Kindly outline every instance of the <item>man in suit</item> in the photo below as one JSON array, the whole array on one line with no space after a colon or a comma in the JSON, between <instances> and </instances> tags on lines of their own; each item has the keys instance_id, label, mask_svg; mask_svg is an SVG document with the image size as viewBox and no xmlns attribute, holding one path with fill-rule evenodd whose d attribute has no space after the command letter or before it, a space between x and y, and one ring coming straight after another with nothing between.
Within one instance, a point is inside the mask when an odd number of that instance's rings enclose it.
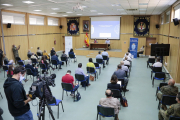
<instances>
[{"instance_id":1,"label":"man in suit","mask_svg":"<svg viewBox=\"0 0 180 120\"><path fill-rule=\"evenodd\" d=\"M125 91L129 91L130 90L126 89L128 83L128 79L125 79L126 74L124 70L123 71L120 63L117 67L117 70L112 74L115 75L116 75L118 79L124 79L124 86L123 90Z\"/></svg>"},{"instance_id":2,"label":"man in suit","mask_svg":"<svg viewBox=\"0 0 180 120\"><path fill-rule=\"evenodd\" d=\"M26 65L25 66L26 70L27 68L31 69L31 70L33 74L33 76L37 76L38 74L38 69L37 68L32 66L31 64L31 60L28 60L28 64Z\"/></svg>"},{"instance_id":3,"label":"man in suit","mask_svg":"<svg viewBox=\"0 0 180 120\"><path fill-rule=\"evenodd\" d=\"M57 53L53 53L53 56L51 57L51 61L54 60L58 61L57 62L58 65L59 63L59 69L63 69L61 68L62 62L60 61L59 60L56 54ZM57 66L56 67L57 69Z\"/></svg>"}]
</instances>

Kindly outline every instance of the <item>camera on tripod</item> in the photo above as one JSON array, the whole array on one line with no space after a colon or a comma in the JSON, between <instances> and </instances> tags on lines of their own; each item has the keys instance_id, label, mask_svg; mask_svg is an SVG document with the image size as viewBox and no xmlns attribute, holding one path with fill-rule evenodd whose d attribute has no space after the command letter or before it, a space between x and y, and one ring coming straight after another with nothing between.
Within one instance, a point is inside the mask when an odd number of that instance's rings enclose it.
<instances>
[{"instance_id":1,"label":"camera on tripod","mask_svg":"<svg viewBox=\"0 0 180 120\"><path fill-rule=\"evenodd\" d=\"M38 80L32 83L32 84L29 91L29 96L33 101L37 96L39 99L43 98L43 97L45 93L44 94L45 88L44 86L46 86L46 88L49 88L49 86L55 87L55 82L56 74L51 74L51 75L47 77L45 76L41 77L43 76L38 76L37 78Z\"/></svg>"}]
</instances>

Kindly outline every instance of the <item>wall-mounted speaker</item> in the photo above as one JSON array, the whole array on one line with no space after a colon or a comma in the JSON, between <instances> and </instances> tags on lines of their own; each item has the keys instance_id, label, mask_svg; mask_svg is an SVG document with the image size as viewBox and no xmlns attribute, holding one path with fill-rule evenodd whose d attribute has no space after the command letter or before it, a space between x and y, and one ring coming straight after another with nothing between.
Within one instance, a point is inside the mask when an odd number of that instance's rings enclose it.
<instances>
[{"instance_id":1,"label":"wall-mounted speaker","mask_svg":"<svg viewBox=\"0 0 180 120\"><path fill-rule=\"evenodd\" d=\"M64 27L61 25L58 27L61 29Z\"/></svg>"},{"instance_id":2,"label":"wall-mounted speaker","mask_svg":"<svg viewBox=\"0 0 180 120\"><path fill-rule=\"evenodd\" d=\"M156 24L156 28L159 29L160 25L159 27L159 24Z\"/></svg>"},{"instance_id":3,"label":"wall-mounted speaker","mask_svg":"<svg viewBox=\"0 0 180 120\"><path fill-rule=\"evenodd\" d=\"M178 18L174 18L173 21L175 26L179 24L179 22Z\"/></svg>"},{"instance_id":4,"label":"wall-mounted speaker","mask_svg":"<svg viewBox=\"0 0 180 120\"><path fill-rule=\"evenodd\" d=\"M11 23L8 23L7 26L7 28L11 28Z\"/></svg>"}]
</instances>

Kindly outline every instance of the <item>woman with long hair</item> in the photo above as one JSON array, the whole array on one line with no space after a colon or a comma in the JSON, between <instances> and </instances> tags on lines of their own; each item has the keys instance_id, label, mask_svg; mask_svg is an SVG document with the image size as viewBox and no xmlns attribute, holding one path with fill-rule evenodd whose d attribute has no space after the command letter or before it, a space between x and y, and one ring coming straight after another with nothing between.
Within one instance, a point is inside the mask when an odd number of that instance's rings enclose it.
<instances>
[{"instance_id":1,"label":"woman with long hair","mask_svg":"<svg viewBox=\"0 0 180 120\"><path fill-rule=\"evenodd\" d=\"M13 74L13 67L14 69L13 65L9 65L8 71L7 72L7 76L12 76Z\"/></svg>"},{"instance_id":2,"label":"woman with long hair","mask_svg":"<svg viewBox=\"0 0 180 120\"><path fill-rule=\"evenodd\" d=\"M48 71L51 66L52 70L54 70L54 68L49 64L48 63L46 60L46 56L42 56L41 61L41 63L46 65L47 71ZM44 73L44 72L45 71L41 72Z\"/></svg>"}]
</instances>

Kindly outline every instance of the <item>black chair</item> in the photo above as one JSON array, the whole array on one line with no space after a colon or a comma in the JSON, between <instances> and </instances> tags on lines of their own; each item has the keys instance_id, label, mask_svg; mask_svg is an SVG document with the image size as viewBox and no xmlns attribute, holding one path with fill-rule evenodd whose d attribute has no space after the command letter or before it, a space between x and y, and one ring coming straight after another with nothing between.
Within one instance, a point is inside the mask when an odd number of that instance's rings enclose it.
<instances>
[{"instance_id":1,"label":"black chair","mask_svg":"<svg viewBox=\"0 0 180 120\"><path fill-rule=\"evenodd\" d=\"M170 115L169 120L180 120L180 117L171 116Z\"/></svg>"},{"instance_id":2,"label":"black chair","mask_svg":"<svg viewBox=\"0 0 180 120\"><path fill-rule=\"evenodd\" d=\"M99 69L99 76L101 72L101 66L100 68L99 63L94 63L96 69Z\"/></svg>"},{"instance_id":3,"label":"black chair","mask_svg":"<svg viewBox=\"0 0 180 120\"><path fill-rule=\"evenodd\" d=\"M176 104L177 103L176 98L176 96L163 95L162 98L162 99L163 100L159 101L158 108L160 111L160 106L161 104L165 105L169 105Z\"/></svg>"},{"instance_id":4,"label":"black chair","mask_svg":"<svg viewBox=\"0 0 180 120\"><path fill-rule=\"evenodd\" d=\"M62 95L62 99L63 101L64 92L65 90L68 97L67 91L68 92L73 92L77 91L78 93L78 89L74 91L73 88L72 84L68 83L61 83L63 91ZM75 94L74 96L74 103L75 101Z\"/></svg>"},{"instance_id":5,"label":"black chair","mask_svg":"<svg viewBox=\"0 0 180 120\"><path fill-rule=\"evenodd\" d=\"M130 62L130 67L132 67L132 61L130 60L126 60Z\"/></svg>"},{"instance_id":6,"label":"black chair","mask_svg":"<svg viewBox=\"0 0 180 120\"><path fill-rule=\"evenodd\" d=\"M111 88L112 94L113 92L112 97L116 98L120 98L120 92L121 94L120 90L116 89L112 89Z\"/></svg>"},{"instance_id":7,"label":"black chair","mask_svg":"<svg viewBox=\"0 0 180 120\"><path fill-rule=\"evenodd\" d=\"M99 64L103 65L103 59L96 59L96 62ZM103 68L104 68L104 67L103 66Z\"/></svg>"},{"instance_id":8,"label":"black chair","mask_svg":"<svg viewBox=\"0 0 180 120\"><path fill-rule=\"evenodd\" d=\"M163 80L165 83L166 76L164 72L156 72L154 77L153 78L152 85L154 88L154 79L159 80Z\"/></svg>"},{"instance_id":9,"label":"black chair","mask_svg":"<svg viewBox=\"0 0 180 120\"><path fill-rule=\"evenodd\" d=\"M26 68L26 78L27 80L27 76L30 75L31 76L32 74L33 78L33 83L34 81L34 79L35 75L34 77L32 70L30 68Z\"/></svg>"},{"instance_id":10,"label":"black chair","mask_svg":"<svg viewBox=\"0 0 180 120\"><path fill-rule=\"evenodd\" d=\"M125 86L124 81L124 79L119 79L117 80L122 82L121 83L122 88L126 87ZM123 90L124 94L125 97L125 90Z\"/></svg>"},{"instance_id":11,"label":"black chair","mask_svg":"<svg viewBox=\"0 0 180 120\"><path fill-rule=\"evenodd\" d=\"M5 72L9 71L8 70L8 66L3 65L4 77L5 79Z\"/></svg>"},{"instance_id":12,"label":"black chair","mask_svg":"<svg viewBox=\"0 0 180 120\"><path fill-rule=\"evenodd\" d=\"M28 59L32 58L31 57L31 55L29 54L27 54Z\"/></svg>"},{"instance_id":13,"label":"black chair","mask_svg":"<svg viewBox=\"0 0 180 120\"><path fill-rule=\"evenodd\" d=\"M63 113L64 111L62 101L63 100L56 99L54 96L53 99L50 103L48 100L48 105L51 106L58 106L58 112L57 117L59 120L59 105L61 102Z\"/></svg>"},{"instance_id":14,"label":"black chair","mask_svg":"<svg viewBox=\"0 0 180 120\"><path fill-rule=\"evenodd\" d=\"M79 82L86 82L87 81L84 76L85 75L75 74L75 83L77 80L79 85ZM86 84L85 86L85 91L86 89Z\"/></svg>"},{"instance_id":15,"label":"black chair","mask_svg":"<svg viewBox=\"0 0 180 120\"><path fill-rule=\"evenodd\" d=\"M127 79L130 76L130 69L129 72L128 71L125 71ZM128 74L129 73L129 74Z\"/></svg>"},{"instance_id":16,"label":"black chair","mask_svg":"<svg viewBox=\"0 0 180 120\"><path fill-rule=\"evenodd\" d=\"M33 58L31 58L32 63L36 65L38 63L37 59Z\"/></svg>"},{"instance_id":17,"label":"black chair","mask_svg":"<svg viewBox=\"0 0 180 120\"><path fill-rule=\"evenodd\" d=\"M96 75L98 80L98 75L96 70L94 69L96 68L90 67L86 67L87 71L87 73L94 74L95 76L95 82L96 80Z\"/></svg>"},{"instance_id":18,"label":"black chair","mask_svg":"<svg viewBox=\"0 0 180 120\"><path fill-rule=\"evenodd\" d=\"M5 60L4 59L4 64L7 65L11 65L13 64L8 64L9 61Z\"/></svg>"},{"instance_id":19,"label":"black chair","mask_svg":"<svg viewBox=\"0 0 180 120\"><path fill-rule=\"evenodd\" d=\"M168 85L168 83L161 83L160 83L158 88L157 86L157 90L155 95L156 97L156 102L157 100L157 94L159 90L160 92L160 88L164 86Z\"/></svg>"},{"instance_id":20,"label":"black chair","mask_svg":"<svg viewBox=\"0 0 180 120\"><path fill-rule=\"evenodd\" d=\"M104 61L105 59L107 61L108 60L108 56L102 56ZM107 63L108 66L109 62L109 60Z\"/></svg>"},{"instance_id":21,"label":"black chair","mask_svg":"<svg viewBox=\"0 0 180 120\"><path fill-rule=\"evenodd\" d=\"M18 64L21 66L25 67L24 63L22 61L18 61Z\"/></svg>"},{"instance_id":22,"label":"black chair","mask_svg":"<svg viewBox=\"0 0 180 120\"><path fill-rule=\"evenodd\" d=\"M37 59L40 59L41 56L42 58L42 54L38 52L37 51L37 56L40 57Z\"/></svg>"},{"instance_id":23,"label":"black chair","mask_svg":"<svg viewBox=\"0 0 180 120\"><path fill-rule=\"evenodd\" d=\"M106 117L114 117L114 120L117 120L116 116L114 112L114 108L108 107L106 107L98 105L97 108L97 120L98 120L98 114L100 119L101 120L101 116Z\"/></svg>"},{"instance_id":24,"label":"black chair","mask_svg":"<svg viewBox=\"0 0 180 120\"><path fill-rule=\"evenodd\" d=\"M74 62L77 62L77 57L76 59L75 55L71 54L69 54L69 57L71 60L74 59Z\"/></svg>"},{"instance_id":25,"label":"black chair","mask_svg":"<svg viewBox=\"0 0 180 120\"><path fill-rule=\"evenodd\" d=\"M2 93L0 91L0 94L3 100L3 98Z\"/></svg>"},{"instance_id":26,"label":"black chair","mask_svg":"<svg viewBox=\"0 0 180 120\"><path fill-rule=\"evenodd\" d=\"M155 62L155 58L149 58L147 62L147 69L149 65L149 63L150 63L154 64Z\"/></svg>"},{"instance_id":27,"label":"black chair","mask_svg":"<svg viewBox=\"0 0 180 120\"><path fill-rule=\"evenodd\" d=\"M56 66L57 68L58 64L59 63L55 60L51 60L52 65ZM58 66L58 71L59 71L59 67Z\"/></svg>"},{"instance_id":28,"label":"black chair","mask_svg":"<svg viewBox=\"0 0 180 120\"><path fill-rule=\"evenodd\" d=\"M162 72L162 67L153 67L151 73L151 80L152 78L153 73L160 72Z\"/></svg>"},{"instance_id":29,"label":"black chair","mask_svg":"<svg viewBox=\"0 0 180 120\"><path fill-rule=\"evenodd\" d=\"M16 57L15 59L18 63L18 61L22 61L20 57Z\"/></svg>"},{"instance_id":30,"label":"black chair","mask_svg":"<svg viewBox=\"0 0 180 120\"><path fill-rule=\"evenodd\" d=\"M45 64L40 63L40 68L46 72L47 69L48 71L48 69ZM49 69L51 75L51 71L49 67ZM40 71L40 73L41 73L41 72Z\"/></svg>"},{"instance_id":31,"label":"black chair","mask_svg":"<svg viewBox=\"0 0 180 120\"><path fill-rule=\"evenodd\" d=\"M68 61L67 62L69 65L69 61L67 57L61 57L61 61L64 62ZM66 66L67 66L67 65L66 64Z\"/></svg>"}]
</instances>

